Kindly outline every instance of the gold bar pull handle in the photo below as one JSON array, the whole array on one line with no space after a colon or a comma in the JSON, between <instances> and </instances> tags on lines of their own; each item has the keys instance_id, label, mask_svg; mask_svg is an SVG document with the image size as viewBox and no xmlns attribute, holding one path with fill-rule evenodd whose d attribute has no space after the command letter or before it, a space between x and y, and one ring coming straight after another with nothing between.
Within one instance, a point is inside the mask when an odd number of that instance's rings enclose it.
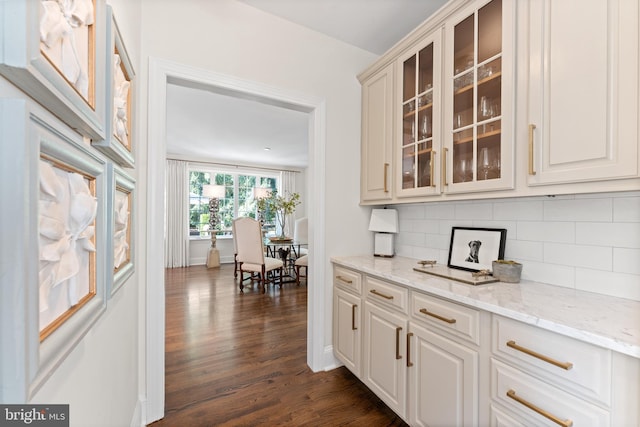
<instances>
[{"instance_id":1,"label":"gold bar pull handle","mask_svg":"<svg viewBox=\"0 0 640 427\"><path fill-rule=\"evenodd\" d=\"M357 330L356 321L356 311L357 305L353 305L352 308L352 330Z\"/></svg>"},{"instance_id":2,"label":"gold bar pull handle","mask_svg":"<svg viewBox=\"0 0 640 427\"><path fill-rule=\"evenodd\" d=\"M516 344L515 340L510 340L505 344L509 347L541 360L548 363L566 370L572 369L573 365L571 362L561 362L539 353L529 349Z\"/></svg>"},{"instance_id":3,"label":"gold bar pull handle","mask_svg":"<svg viewBox=\"0 0 640 427\"><path fill-rule=\"evenodd\" d=\"M396 360L398 360L402 358L402 357L400 354L400 348L399 350L400 344L400 334L402 330L402 327L397 327L396 330Z\"/></svg>"},{"instance_id":4,"label":"gold bar pull handle","mask_svg":"<svg viewBox=\"0 0 640 427\"><path fill-rule=\"evenodd\" d=\"M444 148L442 159L442 181L444 184L444 186L448 186L447 175L446 169L447 171L447 166L446 164L447 160L448 148Z\"/></svg>"},{"instance_id":5,"label":"gold bar pull handle","mask_svg":"<svg viewBox=\"0 0 640 427\"><path fill-rule=\"evenodd\" d=\"M410 361L411 353L410 349L410 345L411 337L415 334L411 333L407 333L407 362L406 366L408 367L412 367L413 366L413 362Z\"/></svg>"},{"instance_id":6,"label":"gold bar pull handle","mask_svg":"<svg viewBox=\"0 0 640 427\"><path fill-rule=\"evenodd\" d=\"M389 300L391 300L395 297L388 295L384 294L374 289L373 289L369 291L371 293L386 299Z\"/></svg>"},{"instance_id":7,"label":"gold bar pull handle","mask_svg":"<svg viewBox=\"0 0 640 427\"><path fill-rule=\"evenodd\" d=\"M432 150L430 153L430 177L431 187L436 187L434 173L435 167L434 162L435 164L435 158L436 152Z\"/></svg>"},{"instance_id":8,"label":"gold bar pull handle","mask_svg":"<svg viewBox=\"0 0 640 427\"><path fill-rule=\"evenodd\" d=\"M536 124L529 124L529 131L528 135L529 141L528 140L529 163L529 175L536 175L536 172L534 168L534 131L536 128Z\"/></svg>"},{"instance_id":9,"label":"gold bar pull handle","mask_svg":"<svg viewBox=\"0 0 640 427\"><path fill-rule=\"evenodd\" d=\"M387 185L389 163L384 163L384 192L387 193L389 192Z\"/></svg>"},{"instance_id":10,"label":"gold bar pull handle","mask_svg":"<svg viewBox=\"0 0 640 427\"><path fill-rule=\"evenodd\" d=\"M524 399L516 395L516 391L509 389L506 394L510 398L514 400L532 410L548 419L557 424L564 427L570 427L573 425L573 421L569 419L563 420L556 416L538 407Z\"/></svg>"},{"instance_id":11,"label":"gold bar pull handle","mask_svg":"<svg viewBox=\"0 0 640 427\"><path fill-rule=\"evenodd\" d=\"M418 311L421 313L430 316L447 323L452 324L456 323L456 319L454 318L446 318L437 314L430 312L425 308L423 308Z\"/></svg>"},{"instance_id":12,"label":"gold bar pull handle","mask_svg":"<svg viewBox=\"0 0 640 427\"><path fill-rule=\"evenodd\" d=\"M337 279L348 284L352 284L353 283L352 280L345 278L341 276L336 276L336 280Z\"/></svg>"}]
</instances>

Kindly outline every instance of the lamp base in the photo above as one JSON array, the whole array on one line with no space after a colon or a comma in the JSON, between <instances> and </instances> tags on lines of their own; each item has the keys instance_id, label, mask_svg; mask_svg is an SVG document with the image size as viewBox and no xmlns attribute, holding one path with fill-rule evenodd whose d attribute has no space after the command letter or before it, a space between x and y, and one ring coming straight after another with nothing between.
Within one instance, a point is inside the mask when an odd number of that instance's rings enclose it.
<instances>
[{"instance_id":1,"label":"lamp base","mask_svg":"<svg viewBox=\"0 0 640 427\"><path fill-rule=\"evenodd\" d=\"M218 249L216 248L210 248L208 253L206 266L208 267L206 268L215 268L220 267L220 254Z\"/></svg>"},{"instance_id":2,"label":"lamp base","mask_svg":"<svg viewBox=\"0 0 640 427\"><path fill-rule=\"evenodd\" d=\"M388 233L376 233L374 241L374 255L382 257L394 257L395 253L394 248L394 234Z\"/></svg>"}]
</instances>

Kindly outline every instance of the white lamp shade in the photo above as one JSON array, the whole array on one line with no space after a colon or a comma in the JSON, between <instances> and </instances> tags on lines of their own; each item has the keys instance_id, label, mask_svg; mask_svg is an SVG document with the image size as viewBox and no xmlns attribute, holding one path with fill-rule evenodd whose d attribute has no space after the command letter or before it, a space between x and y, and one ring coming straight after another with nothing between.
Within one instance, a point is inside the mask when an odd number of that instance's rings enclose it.
<instances>
[{"instance_id":1,"label":"white lamp shade","mask_svg":"<svg viewBox=\"0 0 640 427\"><path fill-rule=\"evenodd\" d=\"M222 185L203 185L203 190L202 195L210 199L216 198L217 199L224 198L225 194L225 187Z\"/></svg>"},{"instance_id":2,"label":"white lamp shade","mask_svg":"<svg viewBox=\"0 0 640 427\"><path fill-rule=\"evenodd\" d=\"M397 210L393 209L372 209L371 217L369 227L369 231L391 233L398 233L398 217Z\"/></svg>"},{"instance_id":3,"label":"white lamp shade","mask_svg":"<svg viewBox=\"0 0 640 427\"><path fill-rule=\"evenodd\" d=\"M267 198L271 196L271 190L270 188L260 187L254 187L253 190L253 194L255 199Z\"/></svg>"}]
</instances>

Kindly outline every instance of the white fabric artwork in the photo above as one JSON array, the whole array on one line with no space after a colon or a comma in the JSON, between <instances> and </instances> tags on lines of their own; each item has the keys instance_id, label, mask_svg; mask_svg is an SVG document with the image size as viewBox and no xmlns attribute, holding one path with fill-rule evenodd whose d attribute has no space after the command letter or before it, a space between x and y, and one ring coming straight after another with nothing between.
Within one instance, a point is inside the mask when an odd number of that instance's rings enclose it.
<instances>
[{"instance_id":1,"label":"white fabric artwork","mask_svg":"<svg viewBox=\"0 0 640 427\"><path fill-rule=\"evenodd\" d=\"M118 54L114 54L114 74L115 78L114 85L114 130L115 136L119 139L121 143L127 147L129 146L128 137L128 127L127 123L128 119L127 114L130 83L126 78L121 68L121 59Z\"/></svg>"},{"instance_id":2,"label":"white fabric artwork","mask_svg":"<svg viewBox=\"0 0 640 427\"><path fill-rule=\"evenodd\" d=\"M65 306L70 307L78 303L81 292L78 287L78 274L81 269L82 260L87 258L85 253L96 251L91 240L95 231L93 224L97 211L97 202L91 193L84 178L79 174L55 169L52 165L44 161L40 161L39 224L39 310L41 314L49 310L52 302L50 294L64 283L67 291ZM89 284L83 283L80 287L87 288Z\"/></svg>"},{"instance_id":3,"label":"white fabric artwork","mask_svg":"<svg viewBox=\"0 0 640 427\"><path fill-rule=\"evenodd\" d=\"M127 241L129 212L129 199L127 194L117 192L116 197L114 217L114 267L118 268L121 264L127 260L129 245Z\"/></svg>"},{"instance_id":4,"label":"white fabric artwork","mask_svg":"<svg viewBox=\"0 0 640 427\"><path fill-rule=\"evenodd\" d=\"M88 79L86 66L83 67L77 48L76 29L91 26L94 22L94 12L92 0L41 0L40 39L47 50L60 50L59 66L64 76L84 97L88 99Z\"/></svg>"}]
</instances>

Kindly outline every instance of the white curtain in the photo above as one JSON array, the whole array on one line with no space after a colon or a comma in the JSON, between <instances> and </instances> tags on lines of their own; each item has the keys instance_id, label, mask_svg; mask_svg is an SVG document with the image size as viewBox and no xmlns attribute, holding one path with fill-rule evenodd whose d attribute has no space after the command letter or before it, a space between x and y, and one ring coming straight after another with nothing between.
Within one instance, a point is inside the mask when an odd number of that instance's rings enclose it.
<instances>
[{"instance_id":1,"label":"white curtain","mask_svg":"<svg viewBox=\"0 0 640 427\"><path fill-rule=\"evenodd\" d=\"M189 212L188 208L189 204L188 163L183 161L171 160L167 160L165 189L166 195L165 199L166 203L165 209L166 213L165 236L165 267L169 268L180 267L185 267L189 265Z\"/></svg>"},{"instance_id":2,"label":"white curtain","mask_svg":"<svg viewBox=\"0 0 640 427\"><path fill-rule=\"evenodd\" d=\"M283 196L287 196L296 192L295 179L295 172L287 171L280 171L280 185L281 189L280 192ZM285 224L285 236L293 236L293 223L295 219L292 217L288 217Z\"/></svg>"}]
</instances>

